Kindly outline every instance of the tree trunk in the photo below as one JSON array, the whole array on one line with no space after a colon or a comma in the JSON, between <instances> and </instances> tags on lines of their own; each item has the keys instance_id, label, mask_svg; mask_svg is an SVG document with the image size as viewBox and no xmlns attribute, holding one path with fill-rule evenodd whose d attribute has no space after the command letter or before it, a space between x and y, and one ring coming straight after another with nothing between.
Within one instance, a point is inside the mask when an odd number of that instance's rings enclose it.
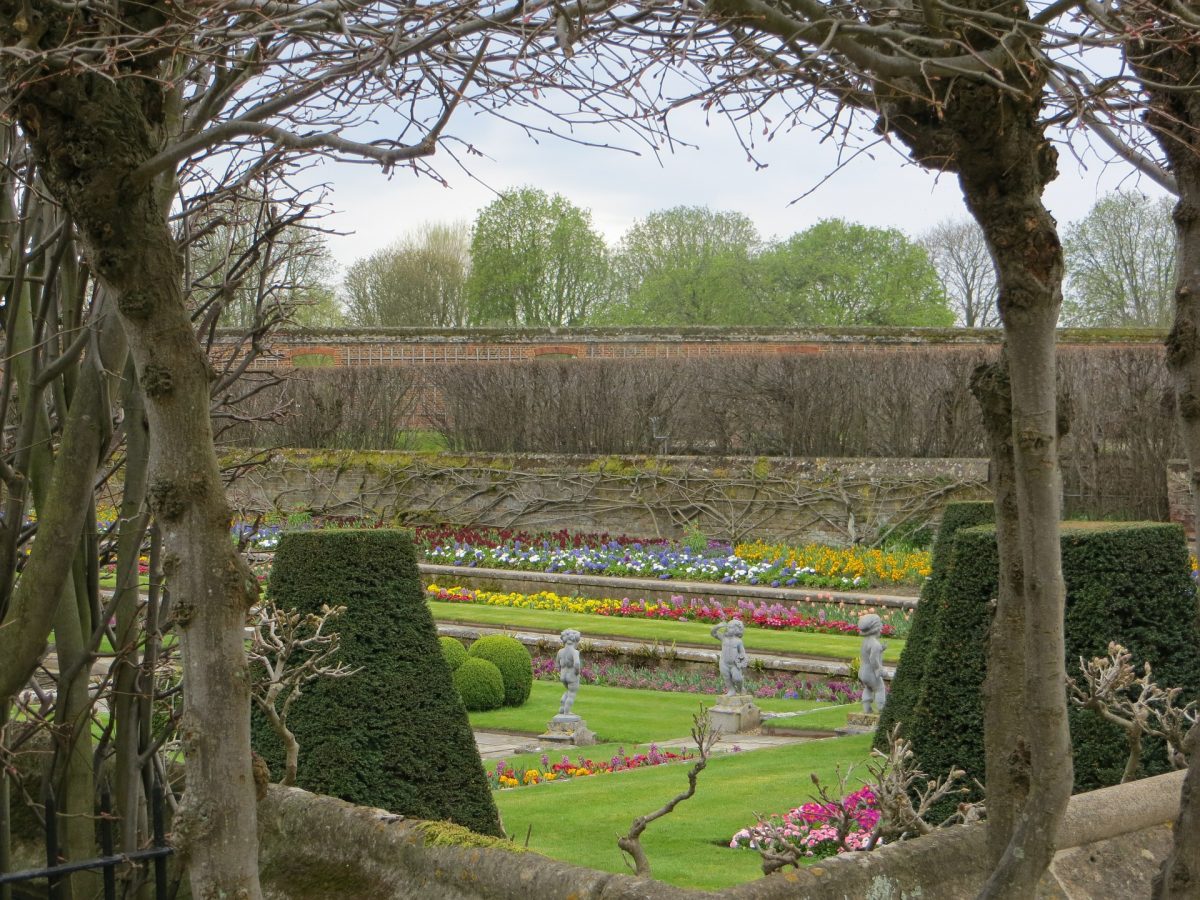
<instances>
[{"instance_id":1,"label":"tree trunk","mask_svg":"<svg viewBox=\"0 0 1200 900\"><path fill-rule=\"evenodd\" d=\"M1179 424L1189 466L1194 527L1200 540L1200 158L1195 154L1200 148L1199 140L1196 147L1175 149L1174 169L1179 191L1179 200L1174 213L1177 235L1177 254L1175 304L1175 320L1167 342L1167 363L1174 384ZM1181 795L1181 809L1174 828L1174 846L1153 886L1155 900L1173 900L1196 897L1200 890L1200 801L1196 796L1200 788L1200 729L1194 725L1185 742L1189 765ZM1193 121L1200 123L1200 114Z\"/></svg>"},{"instance_id":2,"label":"tree trunk","mask_svg":"<svg viewBox=\"0 0 1200 900\"><path fill-rule=\"evenodd\" d=\"M984 686L985 708L984 722L987 811L987 843L992 866L998 865L1012 837L1019 812L1025 802L1029 785L1029 747L1024 735L1024 588L1013 453L1011 399L1007 360L1003 355L999 362L979 367L973 374L970 386L980 405L989 442L991 464L990 481L994 494L999 567L997 600L988 638L987 671Z\"/></svg>"},{"instance_id":3,"label":"tree trunk","mask_svg":"<svg viewBox=\"0 0 1200 900\"><path fill-rule=\"evenodd\" d=\"M884 106L887 126L910 147L914 160L929 168L956 171L969 209L983 231L996 269L1011 393L1013 468L1024 592L1024 714L1030 761L1030 791L1024 807L1016 819L1010 842L981 896L989 898L1024 898L1030 896L1054 853L1054 838L1069 799L1073 778L1065 683L1064 600L1059 541L1060 485L1057 449L1055 334L1064 268L1056 226L1041 200L1045 186L1056 176L1056 153L1046 138L1040 117L1045 69L1033 53L1015 59L1002 75L1012 91L962 78L944 84L944 94L936 107L923 98L928 85L893 93ZM1015 807L1017 798L1000 798L1003 807Z\"/></svg>"},{"instance_id":4,"label":"tree trunk","mask_svg":"<svg viewBox=\"0 0 1200 900\"><path fill-rule=\"evenodd\" d=\"M194 335L183 300L181 267L159 192L132 174L160 148L168 114L166 88L154 78L127 77L112 80L89 74L73 73L45 78L25 89L19 115L50 189L79 225L94 273L114 294L145 398L151 443L148 496L166 542L165 572L170 582L183 662L185 712L181 730L187 765L187 786L172 831L187 863L193 896L206 900L218 897L259 898L255 793L249 748L249 687L243 640L246 611L257 595L257 583L230 540L231 511L226 501L213 445L209 413L209 366Z\"/></svg>"},{"instance_id":5,"label":"tree trunk","mask_svg":"<svg viewBox=\"0 0 1200 900\"><path fill-rule=\"evenodd\" d=\"M1057 453L1056 328L1064 263L1054 221L1041 202L1042 189L1055 169L1051 151L1036 125L1030 128L1012 127L998 137L1011 153L996 154L1018 171L996 172L994 160L976 160L960 169L966 200L984 231L998 268L999 298L1010 374L1014 468L1024 586L1025 719L1030 751L1030 785L1027 801L1017 817L1012 838L980 897L1030 897L1055 852L1055 837L1072 790L1073 769L1067 711L1064 624L1065 591L1061 571L1059 527L1061 492Z\"/></svg>"}]
</instances>

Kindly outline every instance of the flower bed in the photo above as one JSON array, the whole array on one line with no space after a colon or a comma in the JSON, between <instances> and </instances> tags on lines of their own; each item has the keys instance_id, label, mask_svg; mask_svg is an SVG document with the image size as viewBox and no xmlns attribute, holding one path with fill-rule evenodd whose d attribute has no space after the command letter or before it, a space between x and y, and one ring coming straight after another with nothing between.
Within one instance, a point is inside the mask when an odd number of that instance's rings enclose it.
<instances>
[{"instance_id":1,"label":"flower bed","mask_svg":"<svg viewBox=\"0 0 1200 900\"><path fill-rule=\"evenodd\" d=\"M807 803L780 816L772 816L736 833L730 841L729 847L782 852L797 849L803 857L819 859L846 852L866 849L872 833L880 817L877 798L871 786L867 785L834 803Z\"/></svg>"},{"instance_id":2,"label":"flower bed","mask_svg":"<svg viewBox=\"0 0 1200 900\"><path fill-rule=\"evenodd\" d=\"M610 760L593 760L580 756L573 762L564 754L559 762L551 764L547 755L541 756L541 767L516 769L502 759L487 773L493 789L506 789L580 777L585 777L691 760L695 755L689 752L678 753L659 749L657 745L652 744L646 753L626 755L622 747Z\"/></svg>"},{"instance_id":3,"label":"flower bed","mask_svg":"<svg viewBox=\"0 0 1200 900\"><path fill-rule=\"evenodd\" d=\"M833 617L824 606L794 607L742 599L730 604L711 598L674 596L665 601L596 598L565 596L546 591L531 594L466 589L459 586L444 588L432 583L427 589L430 599L446 602L553 611L613 617L715 623L739 618L749 627L777 630L835 634L857 634L857 622ZM896 636L899 632L897 622L907 629L906 612L885 610L881 615L885 622L883 635ZM873 608L862 608L863 612L878 612Z\"/></svg>"},{"instance_id":4,"label":"flower bed","mask_svg":"<svg viewBox=\"0 0 1200 900\"><path fill-rule=\"evenodd\" d=\"M823 575L863 579L876 584L890 584L919 583L931 573L930 552L921 550L897 551L859 547L837 548L816 544L795 547L758 541L735 545L733 553L751 564L768 562L799 569L811 569Z\"/></svg>"},{"instance_id":5,"label":"flower bed","mask_svg":"<svg viewBox=\"0 0 1200 900\"><path fill-rule=\"evenodd\" d=\"M701 672L630 666L602 658L583 666L580 677L584 684L680 693L718 695L725 693L725 684L717 671L711 670ZM837 680L826 681L798 676L761 677L749 671L745 677L745 690L760 699L801 699L840 704L857 702L862 692L851 683ZM540 680L555 682L559 680L554 658L538 656L533 659L533 675Z\"/></svg>"},{"instance_id":6,"label":"flower bed","mask_svg":"<svg viewBox=\"0 0 1200 900\"><path fill-rule=\"evenodd\" d=\"M647 544L617 540L583 546L547 540L528 543L518 540L495 544L452 540L429 545L424 557L428 562L472 568L476 567L559 573L712 581L721 583L841 589L858 589L881 583L920 583L928 573L928 553L895 554L856 548L838 549L814 545L796 549L764 544L745 545L740 548L751 555L747 558L728 544L712 542L703 550L671 543Z\"/></svg>"}]
</instances>

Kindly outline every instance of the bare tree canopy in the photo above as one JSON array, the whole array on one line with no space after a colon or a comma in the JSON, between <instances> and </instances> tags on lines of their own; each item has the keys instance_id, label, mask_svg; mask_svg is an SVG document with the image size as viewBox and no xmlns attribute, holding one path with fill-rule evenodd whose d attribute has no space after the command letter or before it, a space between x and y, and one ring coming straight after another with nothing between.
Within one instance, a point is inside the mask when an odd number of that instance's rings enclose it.
<instances>
[{"instance_id":1,"label":"bare tree canopy","mask_svg":"<svg viewBox=\"0 0 1200 900\"><path fill-rule=\"evenodd\" d=\"M944 221L925 234L922 239L956 315L957 322L965 327L993 327L999 324L999 314L996 303L997 287L994 267L984 234L976 222L970 219Z\"/></svg>"}]
</instances>

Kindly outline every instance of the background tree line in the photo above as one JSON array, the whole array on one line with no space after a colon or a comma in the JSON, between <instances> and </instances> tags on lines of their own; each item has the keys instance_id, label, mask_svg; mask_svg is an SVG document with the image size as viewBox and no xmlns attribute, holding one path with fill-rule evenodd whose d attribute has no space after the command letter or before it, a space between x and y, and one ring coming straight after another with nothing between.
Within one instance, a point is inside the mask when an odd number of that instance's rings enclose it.
<instances>
[{"instance_id":1,"label":"background tree line","mask_svg":"<svg viewBox=\"0 0 1200 900\"><path fill-rule=\"evenodd\" d=\"M559 195L526 186L501 193L473 222L425 223L395 243L351 264L341 285L347 324L365 327L470 326L678 325L943 326L988 327L998 325L994 267L979 227L970 219L945 221L915 240L899 231L830 218L785 239L765 240L745 214L686 205L652 213L632 225L616 245L610 248L592 224L591 213ZM1165 326L1170 316L1174 244L1169 199L1152 200L1138 193L1114 193L1102 198L1089 213L1063 232L1068 271L1062 324L1082 326Z\"/></svg>"}]
</instances>

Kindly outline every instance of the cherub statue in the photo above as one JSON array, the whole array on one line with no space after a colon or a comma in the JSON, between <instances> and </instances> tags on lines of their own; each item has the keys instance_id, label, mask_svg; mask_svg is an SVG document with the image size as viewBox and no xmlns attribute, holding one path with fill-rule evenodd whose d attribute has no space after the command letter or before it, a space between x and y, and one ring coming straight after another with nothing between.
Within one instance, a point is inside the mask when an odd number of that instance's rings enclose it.
<instances>
[{"instance_id":1,"label":"cherub statue","mask_svg":"<svg viewBox=\"0 0 1200 900\"><path fill-rule=\"evenodd\" d=\"M729 622L718 624L711 629L711 636L721 641L722 646L719 664L720 673L725 683L727 697L743 693L744 673L749 663L742 638L744 634L744 625L741 620L735 619Z\"/></svg>"},{"instance_id":2,"label":"cherub statue","mask_svg":"<svg viewBox=\"0 0 1200 900\"><path fill-rule=\"evenodd\" d=\"M566 629L561 633L562 647L556 656L556 663L565 692L561 697L559 715L569 715L579 687L581 671L581 658L578 648L581 638L581 633L574 629Z\"/></svg>"},{"instance_id":3,"label":"cherub statue","mask_svg":"<svg viewBox=\"0 0 1200 900\"><path fill-rule=\"evenodd\" d=\"M878 638L882 634L883 622L877 614L869 614L860 617L858 624L859 633L863 636L858 677L863 686L862 701L864 713L880 712L886 703L887 691L883 675L883 653L887 645Z\"/></svg>"}]
</instances>

